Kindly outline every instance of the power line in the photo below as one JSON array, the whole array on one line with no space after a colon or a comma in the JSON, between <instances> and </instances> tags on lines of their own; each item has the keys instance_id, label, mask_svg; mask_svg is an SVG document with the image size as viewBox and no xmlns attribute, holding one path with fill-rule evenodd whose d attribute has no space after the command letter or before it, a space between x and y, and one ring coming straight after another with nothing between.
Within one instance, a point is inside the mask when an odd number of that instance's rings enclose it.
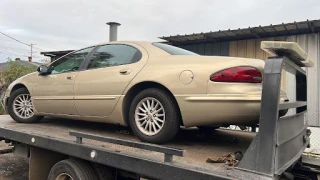
<instances>
[{"instance_id":1,"label":"power line","mask_svg":"<svg viewBox=\"0 0 320 180\"><path fill-rule=\"evenodd\" d=\"M0 51L8 52L12 53L12 52L16 54L18 53L21 54L26 55L22 52L19 52L12 50L0 48Z\"/></svg>"},{"instance_id":2,"label":"power line","mask_svg":"<svg viewBox=\"0 0 320 180\"><path fill-rule=\"evenodd\" d=\"M2 32L0 32L2 34L5 36L18 42L25 45L30 46L29 44L23 42L8 35Z\"/></svg>"},{"instance_id":3,"label":"power line","mask_svg":"<svg viewBox=\"0 0 320 180\"><path fill-rule=\"evenodd\" d=\"M0 40L2 40L12 42L17 42L10 39L0 38Z\"/></svg>"},{"instance_id":4,"label":"power line","mask_svg":"<svg viewBox=\"0 0 320 180\"><path fill-rule=\"evenodd\" d=\"M27 53L29 52L19 52L16 50L9 49L0 47L1 50L3 51L7 51L8 53L8 51L21 54Z\"/></svg>"},{"instance_id":5,"label":"power line","mask_svg":"<svg viewBox=\"0 0 320 180\"><path fill-rule=\"evenodd\" d=\"M10 49L15 50L28 51L30 50L16 48L8 47L0 46L0 48Z\"/></svg>"},{"instance_id":6,"label":"power line","mask_svg":"<svg viewBox=\"0 0 320 180\"><path fill-rule=\"evenodd\" d=\"M53 47L41 44L42 45L37 44L37 46L42 48L49 49L53 49L57 50L61 48L59 48Z\"/></svg>"},{"instance_id":7,"label":"power line","mask_svg":"<svg viewBox=\"0 0 320 180\"><path fill-rule=\"evenodd\" d=\"M34 49L42 51L46 51L46 50L36 47L34 47Z\"/></svg>"},{"instance_id":8,"label":"power line","mask_svg":"<svg viewBox=\"0 0 320 180\"><path fill-rule=\"evenodd\" d=\"M9 38L15 41L28 46L31 48L30 56L32 60L33 54L34 53L33 50L34 49L41 51L47 51L45 50L44 50L38 47L34 47L35 44L28 44L19 40L8 35L2 32L0 32L0 33Z\"/></svg>"},{"instance_id":9,"label":"power line","mask_svg":"<svg viewBox=\"0 0 320 180\"><path fill-rule=\"evenodd\" d=\"M17 49L13 48L1 47L0 45L0 51L3 50L9 51L21 54L27 53L31 53L30 52L29 50ZM33 51L33 54L38 53L40 52L37 51Z\"/></svg>"},{"instance_id":10,"label":"power line","mask_svg":"<svg viewBox=\"0 0 320 180\"><path fill-rule=\"evenodd\" d=\"M0 50L0 54L1 53L9 55L18 56L22 56L29 57L24 54L18 54L10 52L4 50Z\"/></svg>"},{"instance_id":11,"label":"power line","mask_svg":"<svg viewBox=\"0 0 320 180\"><path fill-rule=\"evenodd\" d=\"M47 51L38 47L34 47L34 49L36 49L40 51Z\"/></svg>"},{"instance_id":12,"label":"power line","mask_svg":"<svg viewBox=\"0 0 320 180\"><path fill-rule=\"evenodd\" d=\"M17 42L12 40L6 39L0 39L0 41L7 41L4 43L17 43Z\"/></svg>"}]
</instances>

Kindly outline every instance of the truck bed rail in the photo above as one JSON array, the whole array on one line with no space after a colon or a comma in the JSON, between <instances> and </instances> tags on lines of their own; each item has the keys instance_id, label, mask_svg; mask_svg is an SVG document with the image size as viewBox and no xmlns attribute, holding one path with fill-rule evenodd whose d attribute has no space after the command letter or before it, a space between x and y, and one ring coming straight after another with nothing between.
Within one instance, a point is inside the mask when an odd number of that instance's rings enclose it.
<instances>
[{"instance_id":1,"label":"truck bed rail","mask_svg":"<svg viewBox=\"0 0 320 180\"><path fill-rule=\"evenodd\" d=\"M80 132L70 131L69 134L71 136L75 136L76 138L76 142L81 144L82 142L82 138L105 142L121 145L137 148L153 151L158 152L164 153L164 162L172 163L173 154L174 155L183 157L185 154L185 150L184 150L173 148L166 147L154 144L140 142L136 142L114 138L113 138L86 133Z\"/></svg>"}]
</instances>

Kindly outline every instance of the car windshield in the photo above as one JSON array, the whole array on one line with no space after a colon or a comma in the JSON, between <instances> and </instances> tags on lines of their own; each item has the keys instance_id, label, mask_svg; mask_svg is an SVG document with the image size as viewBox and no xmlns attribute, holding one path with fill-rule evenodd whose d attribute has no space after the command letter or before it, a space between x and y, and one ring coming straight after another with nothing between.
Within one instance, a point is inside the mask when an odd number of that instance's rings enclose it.
<instances>
[{"instance_id":1,"label":"car windshield","mask_svg":"<svg viewBox=\"0 0 320 180\"><path fill-rule=\"evenodd\" d=\"M184 49L169 45L161 43L151 43L155 46L163 50L172 55L199 55L195 53Z\"/></svg>"}]
</instances>

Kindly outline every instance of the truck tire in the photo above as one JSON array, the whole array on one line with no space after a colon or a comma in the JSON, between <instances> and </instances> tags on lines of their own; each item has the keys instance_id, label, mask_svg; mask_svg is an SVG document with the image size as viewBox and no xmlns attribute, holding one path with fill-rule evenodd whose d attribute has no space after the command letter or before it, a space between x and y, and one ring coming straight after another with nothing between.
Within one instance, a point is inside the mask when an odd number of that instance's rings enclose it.
<instances>
[{"instance_id":1,"label":"truck tire","mask_svg":"<svg viewBox=\"0 0 320 180\"><path fill-rule=\"evenodd\" d=\"M175 103L170 94L163 90L155 88L150 88L142 91L135 96L131 104L129 112L129 123L133 133L143 141L153 143L163 143L172 139L178 133L180 125L180 116L178 108Z\"/></svg>"},{"instance_id":2,"label":"truck tire","mask_svg":"<svg viewBox=\"0 0 320 180\"><path fill-rule=\"evenodd\" d=\"M67 159L59 162L54 165L51 169L48 176L48 180L72 179L75 180L96 180L99 178L98 177L95 171L91 165L91 164L85 161L77 159Z\"/></svg>"},{"instance_id":3,"label":"truck tire","mask_svg":"<svg viewBox=\"0 0 320 180\"><path fill-rule=\"evenodd\" d=\"M25 88L20 88L11 93L10 97L8 101L8 112L11 117L17 122L22 123L33 123L38 122L44 117L42 116L38 116L34 115L34 111L33 106L31 99L31 97L29 91Z\"/></svg>"}]
</instances>

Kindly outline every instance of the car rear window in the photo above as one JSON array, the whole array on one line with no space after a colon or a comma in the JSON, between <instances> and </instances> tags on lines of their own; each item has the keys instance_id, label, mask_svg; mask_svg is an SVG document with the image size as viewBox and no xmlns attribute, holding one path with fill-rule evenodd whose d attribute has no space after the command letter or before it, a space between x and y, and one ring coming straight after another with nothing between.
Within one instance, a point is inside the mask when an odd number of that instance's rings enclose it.
<instances>
[{"instance_id":1,"label":"car rear window","mask_svg":"<svg viewBox=\"0 0 320 180\"><path fill-rule=\"evenodd\" d=\"M195 53L184 49L169 45L161 43L151 43L155 46L163 50L172 55L199 55Z\"/></svg>"}]
</instances>

